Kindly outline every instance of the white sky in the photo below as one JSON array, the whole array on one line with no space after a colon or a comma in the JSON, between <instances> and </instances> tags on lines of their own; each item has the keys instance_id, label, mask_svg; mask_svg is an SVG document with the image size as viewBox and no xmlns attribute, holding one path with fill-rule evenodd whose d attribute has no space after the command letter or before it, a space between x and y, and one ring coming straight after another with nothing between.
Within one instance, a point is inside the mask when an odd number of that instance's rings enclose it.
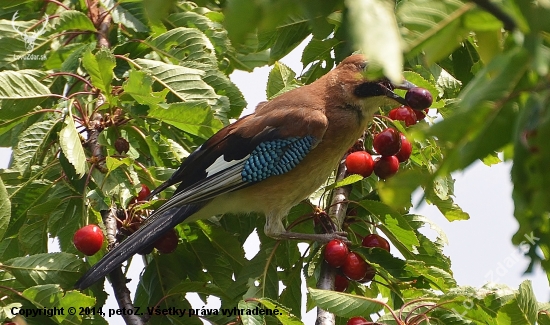
<instances>
[{"instance_id":1,"label":"white sky","mask_svg":"<svg viewBox=\"0 0 550 325\"><path fill-rule=\"evenodd\" d=\"M522 275L528 264L528 260L522 256L520 250L511 244L511 237L517 229L517 223L513 216L513 203L511 197L512 185L510 181L510 164L504 163L490 167L478 162L474 164L465 171L454 175L456 180L455 187L456 203L471 215L471 220L449 223L435 207L423 204L412 212L428 217L446 232L450 243L443 252L451 257L454 276L460 285L481 286L490 281L507 284L515 290L524 279L531 279L538 301L549 301L550 291L546 277L539 266L533 275ZM270 67L256 68L253 73L237 71L231 75L231 79L242 91L249 105L245 114L250 113L257 103L266 99L265 90ZM293 69L299 75L302 68L300 57L304 44L281 61ZM134 258L130 276L135 280L129 285L134 293L137 278L143 267L139 258ZM5 168L9 162L10 149L0 148L0 168ZM303 317L304 324L313 324L315 320L315 312L310 312ZM258 244L251 238L244 247L249 251L257 250ZM107 304L107 308L116 308L116 302L112 296L110 286L106 285L111 295ZM200 308L204 305L200 300L193 298L193 308ZM214 300L210 300L206 308L216 308L220 305ZM121 319L111 318L109 323L122 323ZM418 202L421 193L417 192L413 202Z\"/></svg>"}]
</instances>

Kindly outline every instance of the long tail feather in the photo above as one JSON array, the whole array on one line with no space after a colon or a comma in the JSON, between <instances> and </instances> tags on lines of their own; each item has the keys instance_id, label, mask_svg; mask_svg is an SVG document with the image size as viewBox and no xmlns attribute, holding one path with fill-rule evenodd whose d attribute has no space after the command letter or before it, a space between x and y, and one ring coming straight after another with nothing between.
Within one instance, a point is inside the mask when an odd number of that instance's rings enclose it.
<instances>
[{"instance_id":1,"label":"long tail feather","mask_svg":"<svg viewBox=\"0 0 550 325\"><path fill-rule=\"evenodd\" d=\"M80 278L75 285L75 289L81 290L87 288L107 275L113 270L133 255L137 253L141 250L151 245L170 229L174 227L196 212L204 206L206 202L192 204L181 206L177 206L164 210L158 216L151 216L151 221L146 223L129 237L110 251L97 263L88 270L85 275Z\"/></svg>"}]
</instances>

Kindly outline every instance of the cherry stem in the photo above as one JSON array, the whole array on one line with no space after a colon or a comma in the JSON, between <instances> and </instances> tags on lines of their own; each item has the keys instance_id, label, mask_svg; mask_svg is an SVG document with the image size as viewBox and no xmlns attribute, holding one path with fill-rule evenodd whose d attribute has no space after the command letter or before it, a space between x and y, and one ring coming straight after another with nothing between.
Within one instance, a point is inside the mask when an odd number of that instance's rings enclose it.
<instances>
[{"instance_id":1,"label":"cherry stem","mask_svg":"<svg viewBox=\"0 0 550 325\"><path fill-rule=\"evenodd\" d=\"M85 83L91 88L93 88L93 85L87 80L81 76L74 73L66 72L54 72L56 73L52 73L43 78L43 79L46 78L58 76L69 76L79 80Z\"/></svg>"}]
</instances>

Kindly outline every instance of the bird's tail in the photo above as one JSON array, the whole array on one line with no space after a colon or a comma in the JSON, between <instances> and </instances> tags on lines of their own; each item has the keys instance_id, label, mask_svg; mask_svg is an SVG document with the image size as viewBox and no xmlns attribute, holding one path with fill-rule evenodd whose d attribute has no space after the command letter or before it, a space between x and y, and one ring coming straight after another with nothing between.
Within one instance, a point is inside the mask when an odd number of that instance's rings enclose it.
<instances>
[{"instance_id":1,"label":"bird's tail","mask_svg":"<svg viewBox=\"0 0 550 325\"><path fill-rule=\"evenodd\" d=\"M173 228L204 206L203 202L180 206L176 206L163 210L147 219L139 229L110 251L97 263L90 268L75 284L75 289L81 290L90 286L104 277L129 258L143 249L152 245L169 230Z\"/></svg>"}]
</instances>

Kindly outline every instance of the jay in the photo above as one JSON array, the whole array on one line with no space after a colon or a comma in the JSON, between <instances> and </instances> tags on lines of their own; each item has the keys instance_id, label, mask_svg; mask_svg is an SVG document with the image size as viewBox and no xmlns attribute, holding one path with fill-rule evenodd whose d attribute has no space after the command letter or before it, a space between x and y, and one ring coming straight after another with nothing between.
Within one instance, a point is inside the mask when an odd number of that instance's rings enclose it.
<instances>
[{"instance_id":1,"label":"jay","mask_svg":"<svg viewBox=\"0 0 550 325\"><path fill-rule=\"evenodd\" d=\"M342 238L342 233L328 234L304 234L287 231L282 222L291 208L307 197L325 182L346 152L364 132L374 113L381 105L395 103L407 104L406 100L393 92L394 88L409 89L415 86L407 81L395 86L386 79L374 81L366 80L363 73L367 64L364 55L356 54L345 59L333 70L311 84L287 92L267 102L260 103L253 114L245 116L220 130L192 153L169 179L152 192L150 197L172 185L180 183L173 196L152 214L139 229L110 251L75 284L76 289L84 289L101 279L138 251L151 245L168 231L180 223L206 219L217 214L259 212L266 215L265 234L276 239L297 239L327 242L335 238Z\"/></svg>"}]
</instances>

